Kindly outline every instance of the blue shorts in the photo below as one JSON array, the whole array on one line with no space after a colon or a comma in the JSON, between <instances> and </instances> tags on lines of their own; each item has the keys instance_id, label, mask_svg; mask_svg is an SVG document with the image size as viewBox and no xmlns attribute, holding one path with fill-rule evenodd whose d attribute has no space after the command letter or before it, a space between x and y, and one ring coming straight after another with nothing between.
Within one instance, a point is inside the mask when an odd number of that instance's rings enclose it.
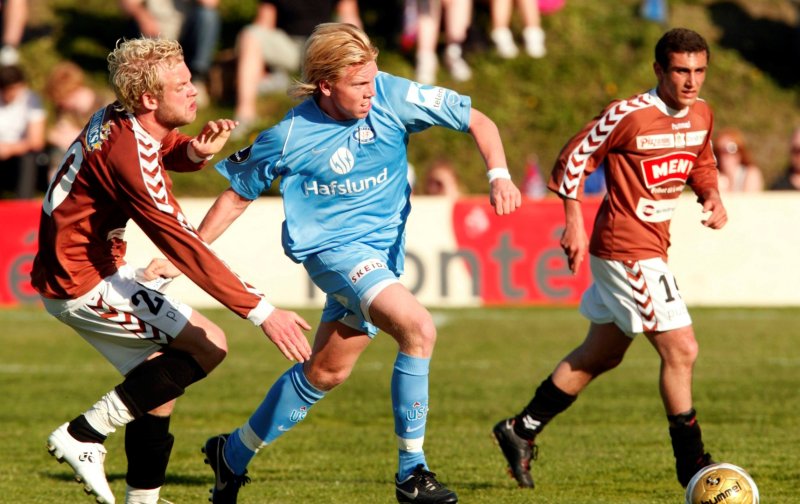
<instances>
[{"instance_id":1,"label":"blue shorts","mask_svg":"<svg viewBox=\"0 0 800 504\"><path fill-rule=\"evenodd\" d=\"M361 243L349 243L311 256L302 263L314 283L327 294L321 320L325 322L339 321L374 338L378 331L369 317L369 307L377 295L390 284L399 282L399 276L402 272L403 257L399 247L386 250L377 249Z\"/></svg>"}]
</instances>

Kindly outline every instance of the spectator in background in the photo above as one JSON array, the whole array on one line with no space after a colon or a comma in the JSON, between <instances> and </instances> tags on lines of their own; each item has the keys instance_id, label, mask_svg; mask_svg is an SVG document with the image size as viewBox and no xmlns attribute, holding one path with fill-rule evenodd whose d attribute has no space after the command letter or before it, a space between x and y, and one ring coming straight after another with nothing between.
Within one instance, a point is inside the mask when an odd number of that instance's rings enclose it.
<instances>
[{"instance_id":1,"label":"spectator in background","mask_svg":"<svg viewBox=\"0 0 800 504\"><path fill-rule=\"evenodd\" d=\"M800 190L800 126L794 130L791 137L790 148L790 158L789 165L782 176L778 179L770 186L770 190Z\"/></svg>"},{"instance_id":2,"label":"spectator in background","mask_svg":"<svg viewBox=\"0 0 800 504\"><path fill-rule=\"evenodd\" d=\"M424 183L424 194L441 196L456 199L461 195L460 183L458 174L455 168L449 160L445 159L439 159L433 163L427 172Z\"/></svg>"},{"instance_id":3,"label":"spectator in background","mask_svg":"<svg viewBox=\"0 0 800 504\"><path fill-rule=\"evenodd\" d=\"M655 22L666 26L668 19L668 13L667 0L641 0L639 11L640 15L643 19Z\"/></svg>"},{"instance_id":4,"label":"spectator in background","mask_svg":"<svg viewBox=\"0 0 800 504\"><path fill-rule=\"evenodd\" d=\"M739 130L734 128L726 128L719 131L714 142L714 153L718 163L719 175L718 183L720 192L744 192L763 191L764 183L761 169L754 163L745 141L743 133Z\"/></svg>"},{"instance_id":5,"label":"spectator in background","mask_svg":"<svg viewBox=\"0 0 800 504\"><path fill-rule=\"evenodd\" d=\"M149 37L161 37L179 41L184 51L186 63L192 74L192 82L198 91L197 104L202 108L208 105L207 78L220 37L221 21L218 9L220 0L119 0L121 9L133 19L140 34Z\"/></svg>"},{"instance_id":6,"label":"spectator in background","mask_svg":"<svg viewBox=\"0 0 800 504\"><path fill-rule=\"evenodd\" d=\"M247 133L253 127L257 117L257 98L260 93L283 91L289 88L290 80L288 74L299 70L304 43L316 25L329 21L333 18L361 27L361 22L357 0L318 0L299 2L291 0L261 0L254 21L240 32L237 43L238 62L237 67L237 92L235 117L240 123L234 133L235 137Z\"/></svg>"},{"instance_id":7,"label":"spectator in background","mask_svg":"<svg viewBox=\"0 0 800 504\"><path fill-rule=\"evenodd\" d=\"M19 198L32 198L36 189L44 189L46 182L46 164L43 153L45 138L46 114L39 96L29 88L23 71L18 65L0 66L0 193L4 194L12 192Z\"/></svg>"},{"instance_id":8,"label":"spectator in background","mask_svg":"<svg viewBox=\"0 0 800 504\"><path fill-rule=\"evenodd\" d=\"M28 5L27 0L2 0L0 3L0 14L2 17L2 34L0 52L0 64L5 66L17 64L19 60L18 49L22 40L28 16Z\"/></svg>"},{"instance_id":9,"label":"spectator in background","mask_svg":"<svg viewBox=\"0 0 800 504\"><path fill-rule=\"evenodd\" d=\"M472 76L471 68L463 58L463 47L472 18L472 0L418 0L417 7L417 24L416 80L423 84L435 85L438 66L437 47L440 33L442 12L444 11L445 48L444 53L444 65L455 81L462 82L470 80Z\"/></svg>"},{"instance_id":10,"label":"spectator in background","mask_svg":"<svg viewBox=\"0 0 800 504\"><path fill-rule=\"evenodd\" d=\"M49 158L51 172L58 166L65 152L81 132L92 113L96 111L110 100L86 84L84 71L77 65L69 61L64 61L55 65L48 75L44 91L45 97L52 105L55 112L55 118L46 135L47 153Z\"/></svg>"},{"instance_id":11,"label":"spectator in background","mask_svg":"<svg viewBox=\"0 0 800 504\"><path fill-rule=\"evenodd\" d=\"M522 33L526 53L532 58L541 58L546 55L545 40L545 34L541 26L541 19L537 0L491 0L491 15L492 29L490 37L494 44L498 55L507 59L515 58L519 52L510 28L513 2L517 3L524 27Z\"/></svg>"}]
</instances>

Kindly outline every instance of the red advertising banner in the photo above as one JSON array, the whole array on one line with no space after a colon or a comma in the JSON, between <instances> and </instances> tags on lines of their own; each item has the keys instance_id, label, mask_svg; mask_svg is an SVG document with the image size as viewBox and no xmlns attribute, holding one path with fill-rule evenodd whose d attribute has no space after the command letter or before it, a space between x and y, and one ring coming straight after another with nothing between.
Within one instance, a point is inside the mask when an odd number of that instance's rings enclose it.
<instances>
[{"instance_id":1,"label":"red advertising banner","mask_svg":"<svg viewBox=\"0 0 800 504\"><path fill-rule=\"evenodd\" d=\"M0 202L0 225L3 229L0 233L0 306L24 302L38 301L39 297L30 284L30 275L33 259L37 251L39 214L41 209L41 202L32 200L10 200Z\"/></svg>"},{"instance_id":2,"label":"red advertising banner","mask_svg":"<svg viewBox=\"0 0 800 504\"><path fill-rule=\"evenodd\" d=\"M479 282L480 297L484 305L510 304L577 303L591 280L587 258L575 276L570 271L559 242L564 228L563 203L557 198L526 202L511 215L497 216L485 198L460 200L455 205L453 213L453 227L460 255L464 258L471 273ZM584 219L589 234L600 203L600 199L584 201L583 205Z\"/></svg>"},{"instance_id":3,"label":"red advertising banner","mask_svg":"<svg viewBox=\"0 0 800 504\"><path fill-rule=\"evenodd\" d=\"M564 223L562 204L558 198L525 201L522 207L511 215L497 216L485 197L459 199L451 205L442 205L437 211L451 211L452 220L432 219L440 229L427 228L426 232L449 238L433 260L423 259L413 252L431 248L425 237L412 233L408 236L407 262L418 261L418 282L432 279L435 272L446 269L434 261L463 261L469 276L470 297L485 305L577 303L591 280L587 260L576 275L571 275L559 243ZM37 246L38 221L41 207L38 201L10 201L0 201L0 221L2 225L0 236L0 306L38 301L38 296L30 285L30 273ZM584 201L584 217L588 232L599 206L600 200ZM459 298L456 292L448 289L449 283L443 278L441 290L434 295L442 302ZM271 248L263 254L281 254L277 248ZM274 285L275 279L264 279L263 285ZM299 303L313 303L317 300L312 296ZM305 274L300 270L298 282L304 282ZM150 260L148 256L136 259L140 262Z\"/></svg>"}]
</instances>

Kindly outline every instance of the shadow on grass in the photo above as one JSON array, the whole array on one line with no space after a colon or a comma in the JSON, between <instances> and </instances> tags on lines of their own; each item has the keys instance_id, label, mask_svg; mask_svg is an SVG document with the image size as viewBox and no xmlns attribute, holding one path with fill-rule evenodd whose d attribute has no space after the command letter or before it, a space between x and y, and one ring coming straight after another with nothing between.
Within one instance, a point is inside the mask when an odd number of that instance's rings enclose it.
<instances>
[{"instance_id":1,"label":"shadow on grass","mask_svg":"<svg viewBox=\"0 0 800 504\"><path fill-rule=\"evenodd\" d=\"M195 487L196 486L208 486L213 484L213 475L206 476L202 476L175 474L168 473L166 479L166 484L171 485L179 485ZM57 471L43 471L41 474L43 477L58 481L69 482L74 482L75 478L69 466L65 466L65 471L55 472ZM124 481L126 477L124 473L111 473L106 475L109 482L118 481Z\"/></svg>"},{"instance_id":2,"label":"shadow on grass","mask_svg":"<svg viewBox=\"0 0 800 504\"><path fill-rule=\"evenodd\" d=\"M746 60L770 76L782 87L789 88L800 83L800 28L775 19L753 17L739 5L732 1L726 0L711 4L709 8L711 19L723 31L719 42L721 46L735 50Z\"/></svg>"}]
</instances>

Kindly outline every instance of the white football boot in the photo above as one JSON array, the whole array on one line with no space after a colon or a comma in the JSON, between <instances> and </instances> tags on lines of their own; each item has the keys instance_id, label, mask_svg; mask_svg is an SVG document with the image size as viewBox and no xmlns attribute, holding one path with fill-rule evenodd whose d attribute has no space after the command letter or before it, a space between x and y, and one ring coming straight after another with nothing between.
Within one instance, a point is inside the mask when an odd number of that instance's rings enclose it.
<instances>
[{"instance_id":1,"label":"white football boot","mask_svg":"<svg viewBox=\"0 0 800 504\"><path fill-rule=\"evenodd\" d=\"M49 436L47 444L48 450L60 463L67 462L75 472L75 480L83 483L85 491L94 495L98 503L107 504L115 504L115 498L107 482L104 467L104 461L106 454L106 449L102 444L96 443L80 442L70 435L67 429L68 423L64 423Z\"/></svg>"}]
</instances>

